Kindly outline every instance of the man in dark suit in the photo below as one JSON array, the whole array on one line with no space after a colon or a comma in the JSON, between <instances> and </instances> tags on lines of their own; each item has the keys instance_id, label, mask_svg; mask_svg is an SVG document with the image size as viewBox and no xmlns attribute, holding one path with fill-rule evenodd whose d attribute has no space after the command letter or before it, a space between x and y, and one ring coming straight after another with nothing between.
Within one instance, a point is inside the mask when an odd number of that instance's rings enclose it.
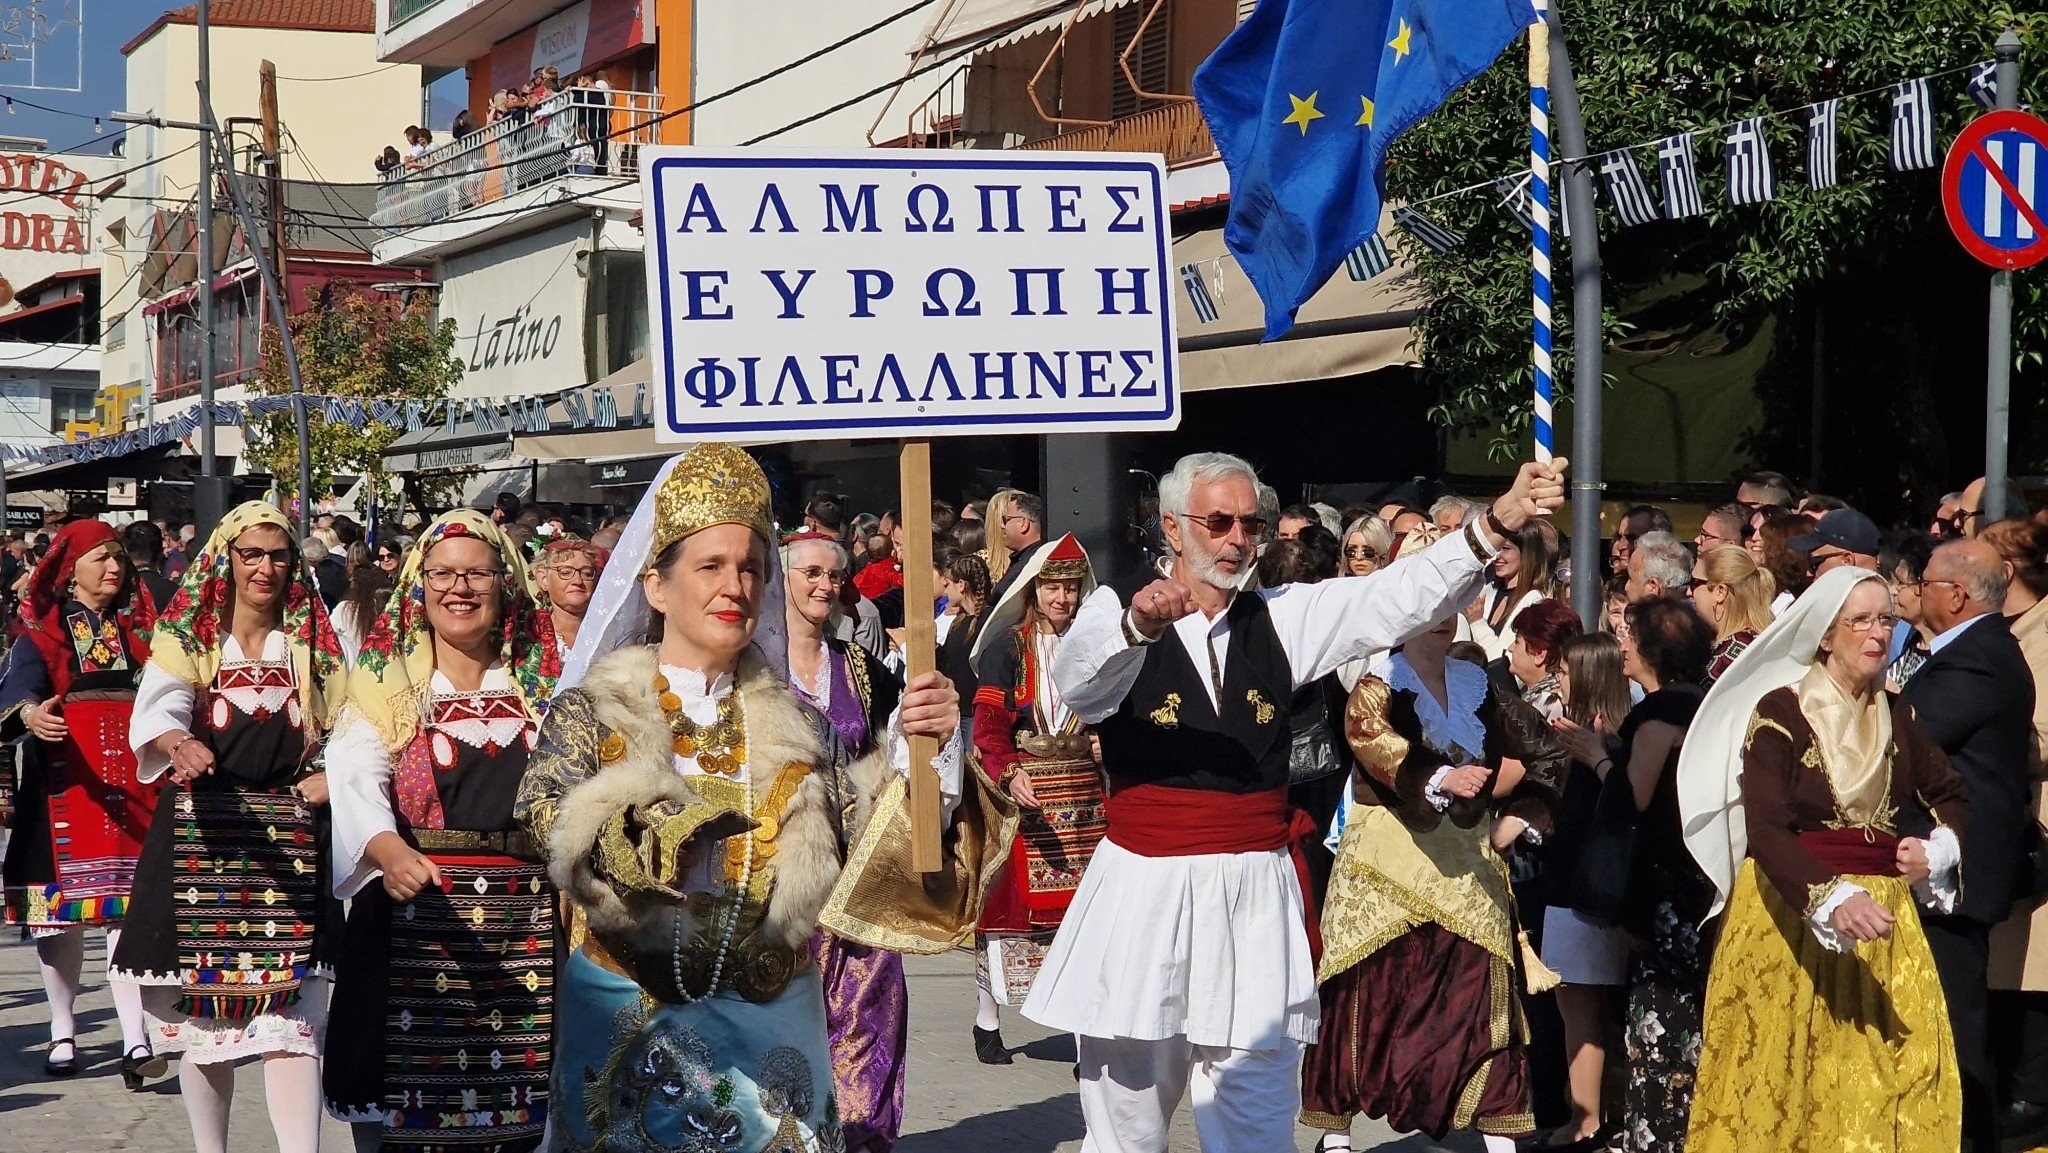
<instances>
[{"instance_id":1,"label":"man in dark suit","mask_svg":"<svg viewBox=\"0 0 2048 1153\"><path fill-rule=\"evenodd\" d=\"M1922 916L1947 999L1963 1082L1965 1143L1981 1153L1997 1150L1997 1089L1988 1043L1988 941L1991 928L2006 918L2025 888L2033 833L2029 767L2034 691L2028 664L2001 616L2008 581L2002 559L1992 546L1973 540L1959 540L1938 547L1926 567L1921 596L1927 624L1934 633L1929 658L1903 689L1928 737L1947 753L1966 786L1972 819L1962 838L1962 895L1952 913Z\"/></svg>"}]
</instances>

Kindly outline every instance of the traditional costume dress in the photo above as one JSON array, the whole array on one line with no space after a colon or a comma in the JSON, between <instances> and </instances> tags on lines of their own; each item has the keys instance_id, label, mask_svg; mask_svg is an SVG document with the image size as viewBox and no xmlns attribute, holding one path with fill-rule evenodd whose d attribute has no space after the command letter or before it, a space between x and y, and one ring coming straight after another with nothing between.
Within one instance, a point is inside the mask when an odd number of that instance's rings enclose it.
<instances>
[{"instance_id":1,"label":"traditional costume dress","mask_svg":"<svg viewBox=\"0 0 2048 1153\"><path fill-rule=\"evenodd\" d=\"M546 614L535 605L519 549L487 517L457 509L431 523L405 561L393 600L368 633L328 757L336 836L336 895L353 899L338 970L325 1087L330 1114L350 1123L382 1125L383 1148L421 1150L527 1150L538 1146L549 1115L548 1078L554 1044L557 937L556 898L536 846L515 821L512 809L558 669ZM434 545L462 535L490 544L501 568L499 652L475 691L458 690L434 665L434 639L426 615L425 571ZM394 832L435 864L442 883L400 906L375 879L381 875L365 851L373 837Z\"/></svg>"},{"instance_id":2,"label":"traditional costume dress","mask_svg":"<svg viewBox=\"0 0 2048 1153\"><path fill-rule=\"evenodd\" d=\"M907 1070L908 988L901 955L845 940L826 932L815 933L810 947L821 978L829 1028L834 1084L846 1149L887 1153L901 1133ZM792 673L791 685L797 698L826 716L843 747L855 758L866 756L883 743L902 690L897 674L861 647L828 636L818 682L808 686Z\"/></svg>"},{"instance_id":3,"label":"traditional costume dress","mask_svg":"<svg viewBox=\"0 0 2048 1153\"><path fill-rule=\"evenodd\" d=\"M1029 778L1041 807L1020 813L1020 831L1006 868L997 877L977 931L977 982L998 1005L1021 1006L1107 825L1102 772L1093 755L1086 727L1063 699L1051 672L1062 635L1035 622L1034 606L1039 580L1077 580L1084 600L1095 588L1088 556L1071 534L1029 556L1002 599L992 608L974 655L980 686L973 694L975 744L982 772L1000 789L1019 771Z\"/></svg>"},{"instance_id":4,"label":"traditional costume dress","mask_svg":"<svg viewBox=\"0 0 2048 1153\"><path fill-rule=\"evenodd\" d=\"M1567 763L1535 709L1474 664L1452 659L1444 665L1445 700L1439 701L1402 654L1394 655L1384 681L1369 676L1354 690L1346 708L1346 732L1362 770L1354 790L1359 803L1344 831L1322 921L1321 1034L1304 1059L1302 1124L1342 1132L1361 1111L1402 1131L1419 1130L1439 1140L1453 1128L1509 1137L1531 1133L1526 1024L1519 1005L1526 973L1507 865L1489 841L1495 816L1518 818L1524 830L1547 831ZM1505 759L1521 761L1527 773L1507 798L1493 798L1493 781L1474 799L1460 800L1441 790L1440 778L1456 766L1482 764L1496 776Z\"/></svg>"},{"instance_id":5,"label":"traditional costume dress","mask_svg":"<svg viewBox=\"0 0 2048 1153\"><path fill-rule=\"evenodd\" d=\"M291 536L288 518L268 503L249 502L225 516L187 570L181 589L159 617L130 735L144 781L157 782L172 763L153 743L166 733L185 732L214 754L214 770L187 784L165 784L140 867L129 927L112 959L115 977L141 984L156 1053L182 1053L185 1063L212 1064L272 1053L320 1056L332 974L325 937L339 931L338 906L326 900L326 849L314 808L295 789L308 772L346 678L342 652L316 590L296 560L285 574L281 628L266 634L261 651L246 654L229 632L233 586L232 545L252 527L269 525Z\"/></svg>"},{"instance_id":6,"label":"traditional costume dress","mask_svg":"<svg viewBox=\"0 0 2048 1153\"><path fill-rule=\"evenodd\" d=\"M1734 1153L1759 1147L1800 1153L1851 1149L1873 1153L1952 1153L1961 1143L1961 1087L1945 999L1917 910L1916 895L1938 908L1954 907L1959 834L1967 815L1964 785L1899 696L1879 691L1860 701L1844 691L1815 656L1850 593L1861 581L1882 579L1867 570L1844 568L1826 573L1739 658L1710 691L1687 735L1678 768L1686 844L1717 891L1716 910L1726 907L1706 991L1703 1044L1686 1145L1688 1153ZM1843 901L1862 892L1897 917L1887 937L1858 942L1833 928L1831 918ZM1929 828L1929 882L1909 887L1894 864L1899 839L1910 829Z\"/></svg>"},{"instance_id":7,"label":"traditional costume dress","mask_svg":"<svg viewBox=\"0 0 2048 1153\"><path fill-rule=\"evenodd\" d=\"M1300 1099L1300 1048L1317 1037L1318 998L1303 896L1305 867L1289 847L1320 831L1291 815L1286 799L1291 740L1287 706L1296 691L1353 659L1396 646L1455 613L1476 594L1495 548L1471 528L1368 576L1240 594L1213 620L1197 611L1152 643L1131 629L1125 604L1141 585L1099 588L1083 605L1054 659L1054 681L1070 709L1096 729L1109 783L1108 826L1027 999L1024 1015L1051 1028L1079 1034L1080 1091L1090 1153L1153 1152L1166 1147L1169 1119L1192 1078L1196 1124L1207 1153L1266 1153L1291 1146Z\"/></svg>"},{"instance_id":8,"label":"traditional costume dress","mask_svg":"<svg viewBox=\"0 0 2048 1153\"><path fill-rule=\"evenodd\" d=\"M666 464L622 536L567 667L519 797L520 818L548 851L551 874L572 901L575 950L560 974L552 1148L619 1153L664 1150L794 1153L843 1147L830 1035L811 939L820 927L871 948L930 954L950 949L971 929L988 884L987 860L1007 849L1015 812L987 790L972 790L948 833L946 869L922 877L910 872L906 791L889 766L908 766L903 742L892 735L856 760L826 716L798 700L788 687L782 577L773 550L766 478L743 451L713 444L695 448ZM757 628L734 673L712 678L661 664L646 641L651 617L640 578L670 545L720 523L745 525L767 553ZM937 765L949 795L960 791L958 744Z\"/></svg>"},{"instance_id":9,"label":"traditional costume dress","mask_svg":"<svg viewBox=\"0 0 2048 1153\"><path fill-rule=\"evenodd\" d=\"M128 738L136 685L149 652L149 636L157 606L131 569L111 605L97 613L68 593L78 560L117 539L113 527L93 519L64 525L30 579L0 680L0 740L19 741L20 785L4 861L5 918L38 939L37 950L52 1011L52 1057L45 1070L64 1076L77 1071L72 1006L77 995L84 925L105 926L111 955L119 942L144 841L156 802L155 789L140 781ZM138 989L118 981L112 988L124 1039L123 1073L131 1089L140 1087L140 1077L161 1075L164 1064L147 1052L146 1027ZM25 735L24 710L54 697L69 732L58 742ZM55 1052L65 1042L72 1046L69 1058Z\"/></svg>"}]
</instances>

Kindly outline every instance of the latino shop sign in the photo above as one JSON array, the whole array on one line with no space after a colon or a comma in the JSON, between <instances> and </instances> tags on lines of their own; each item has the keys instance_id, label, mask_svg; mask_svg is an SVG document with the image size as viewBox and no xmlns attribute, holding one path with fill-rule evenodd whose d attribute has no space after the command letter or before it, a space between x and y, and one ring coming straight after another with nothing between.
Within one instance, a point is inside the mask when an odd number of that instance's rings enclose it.
<instances>
[{"instance_id":1,"label":"latino shop sign","mask_svg":"<svg viewBox=\"0 0 2048 1153\"><path fill-rule=\"evenodd\" d=\"M669 441L869 438L978 434L1166 430L1178 424L1175 311L1166 286L1170 245L1161 157L1128 154L777 152L761 149L648 148L641 155L644 215L653 257L647 262L658 438Z\"/></svg>"},{"instance_id":2,"label":"latino shop sign","mask_svg":"<svg viewBox=\"0 0 2048 1153\"><path fill-rule=\"evenodd\" d=\"M576 257L590 246L590 229L579 224L523 236L479 252L448 260L440 315L457 323L455 354L463 363L462 393L519 395L584 384L584 282Z\"/></svg>"}]
</instances>

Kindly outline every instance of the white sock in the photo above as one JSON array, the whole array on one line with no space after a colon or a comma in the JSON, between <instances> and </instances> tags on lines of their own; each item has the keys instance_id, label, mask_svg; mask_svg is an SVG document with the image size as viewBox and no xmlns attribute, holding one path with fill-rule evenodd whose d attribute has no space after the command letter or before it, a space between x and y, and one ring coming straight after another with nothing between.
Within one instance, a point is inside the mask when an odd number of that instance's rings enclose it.
<instances>
[{"instance_id":1,"label":"white sock","mask_svg":"<svg viewBox=\"0 0 2048 1153\"><path fill-rule=\"evenodd\" d=\"M195 1153L226 1153L230 1109L233 1091L234 1065L230 1062L203 1064L187 1058L178 1061L180 1092L194 1138Z\"/></svg>"},{"instance_id":2,"label":"white sock","mask_svg":"<svg viewBox=\"0 0 2048 1153\"><path fill-rule=\"evenodd\" d=\"M1485 1149L1486 1153L1515 1153L1516 1143L1513 1138L1491 1134L1482 1134Z\"/></svg>"},{"instance_id":3,"label":"white sock","mask_svg":"<svg viewBox=\"0 0 2048 1153\"><path fill-rule=\"evenodd\" d=\"M267 1056L263 1062L265 1087L269 1110L280 1153L317 1153L322 1110L322 1092L318 1057L295 1054L284 1056Z\"/></svg>"},{"instance_id":4,"label":"white sock","mask_svg":"<svg viewBox=\"0 0 2048 1153\"><path fill-rule=\"evenodd\" d=\"M74 1010L79 990L83 956L83 930L77 926L54 935L36 938L35 943L39 969L50 1012L50 1036L52 1041L75 1036L76 1026Z\"/></svg>"},{"instance_id":5,"label":"white sock","mask_svg":"<svg viewBox=\"0 0 2048 1153\"><path fill-rule=\"evenodd\" d=\"M138 1047L149 1048L149 1042L140 986L134 982L112 978L110 971L109 983L123 1037L123 1051L124 1055ZM118 926L107 929L107 954L111 971L111 960L118 946L122 930Z\"/></svg>"},{"instance_id":6,"label":"white sock","mask_svg":"<svg viewBox=\"0 0 2048 1153\"><path fill-rule=\"evenodd\" d=\"M993 1031L1000 1028L1000 1008L989 990L977 987L977 1010L975 1022L977 1028L987 1031Z\"/></svg>"},{"instance_id":7,"label":"white sock","mask_svg":"<svg viewBox=\"0 0 2048 1153\"><path fill-rule=\"evenodd\" d=\"M1346 1131L1325 1131L1322 1136L1321 1147L1324 1153L1350 1153L1352 1147L1350 1133Z\"/></svg>"}]
</instances>

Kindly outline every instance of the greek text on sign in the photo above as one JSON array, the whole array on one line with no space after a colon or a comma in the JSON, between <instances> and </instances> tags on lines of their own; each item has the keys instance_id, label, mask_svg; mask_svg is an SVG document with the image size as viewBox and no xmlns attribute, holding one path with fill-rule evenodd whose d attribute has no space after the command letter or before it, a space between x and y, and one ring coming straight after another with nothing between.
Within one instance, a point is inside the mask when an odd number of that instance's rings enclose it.
<instances>
[{"instance_id":1,"label":"greek text on sign","mask_svg":"<svg viewBox=\"0 0 2048 1153\"><path fill-rule=\"evenodd\" d=\"M2001 269L2025 268L2048 257L2048 222L2042 218L2048 207L2048 123L2026 112L2002 110L1983 114L1964 129L1948 152L1943 174L1943 200L1950 225L1965 249L1982 262Z\"/></svg>"},{"instance_id":2,"label":"greek text on sign","mask_svg":"<svg viewBox=\"0 0 2048 1153\"><path fill-rule=\"evenodd\" d=\"M642 153L644 217L655 255L647 262L660 440L791 440L1005 433L1167 430L1179 422L1175 321L1166 273L1170 246L1161 157L1123 154L844 151L796 154L753 149L649 148Z\"/></svg>"}]
</instances>

